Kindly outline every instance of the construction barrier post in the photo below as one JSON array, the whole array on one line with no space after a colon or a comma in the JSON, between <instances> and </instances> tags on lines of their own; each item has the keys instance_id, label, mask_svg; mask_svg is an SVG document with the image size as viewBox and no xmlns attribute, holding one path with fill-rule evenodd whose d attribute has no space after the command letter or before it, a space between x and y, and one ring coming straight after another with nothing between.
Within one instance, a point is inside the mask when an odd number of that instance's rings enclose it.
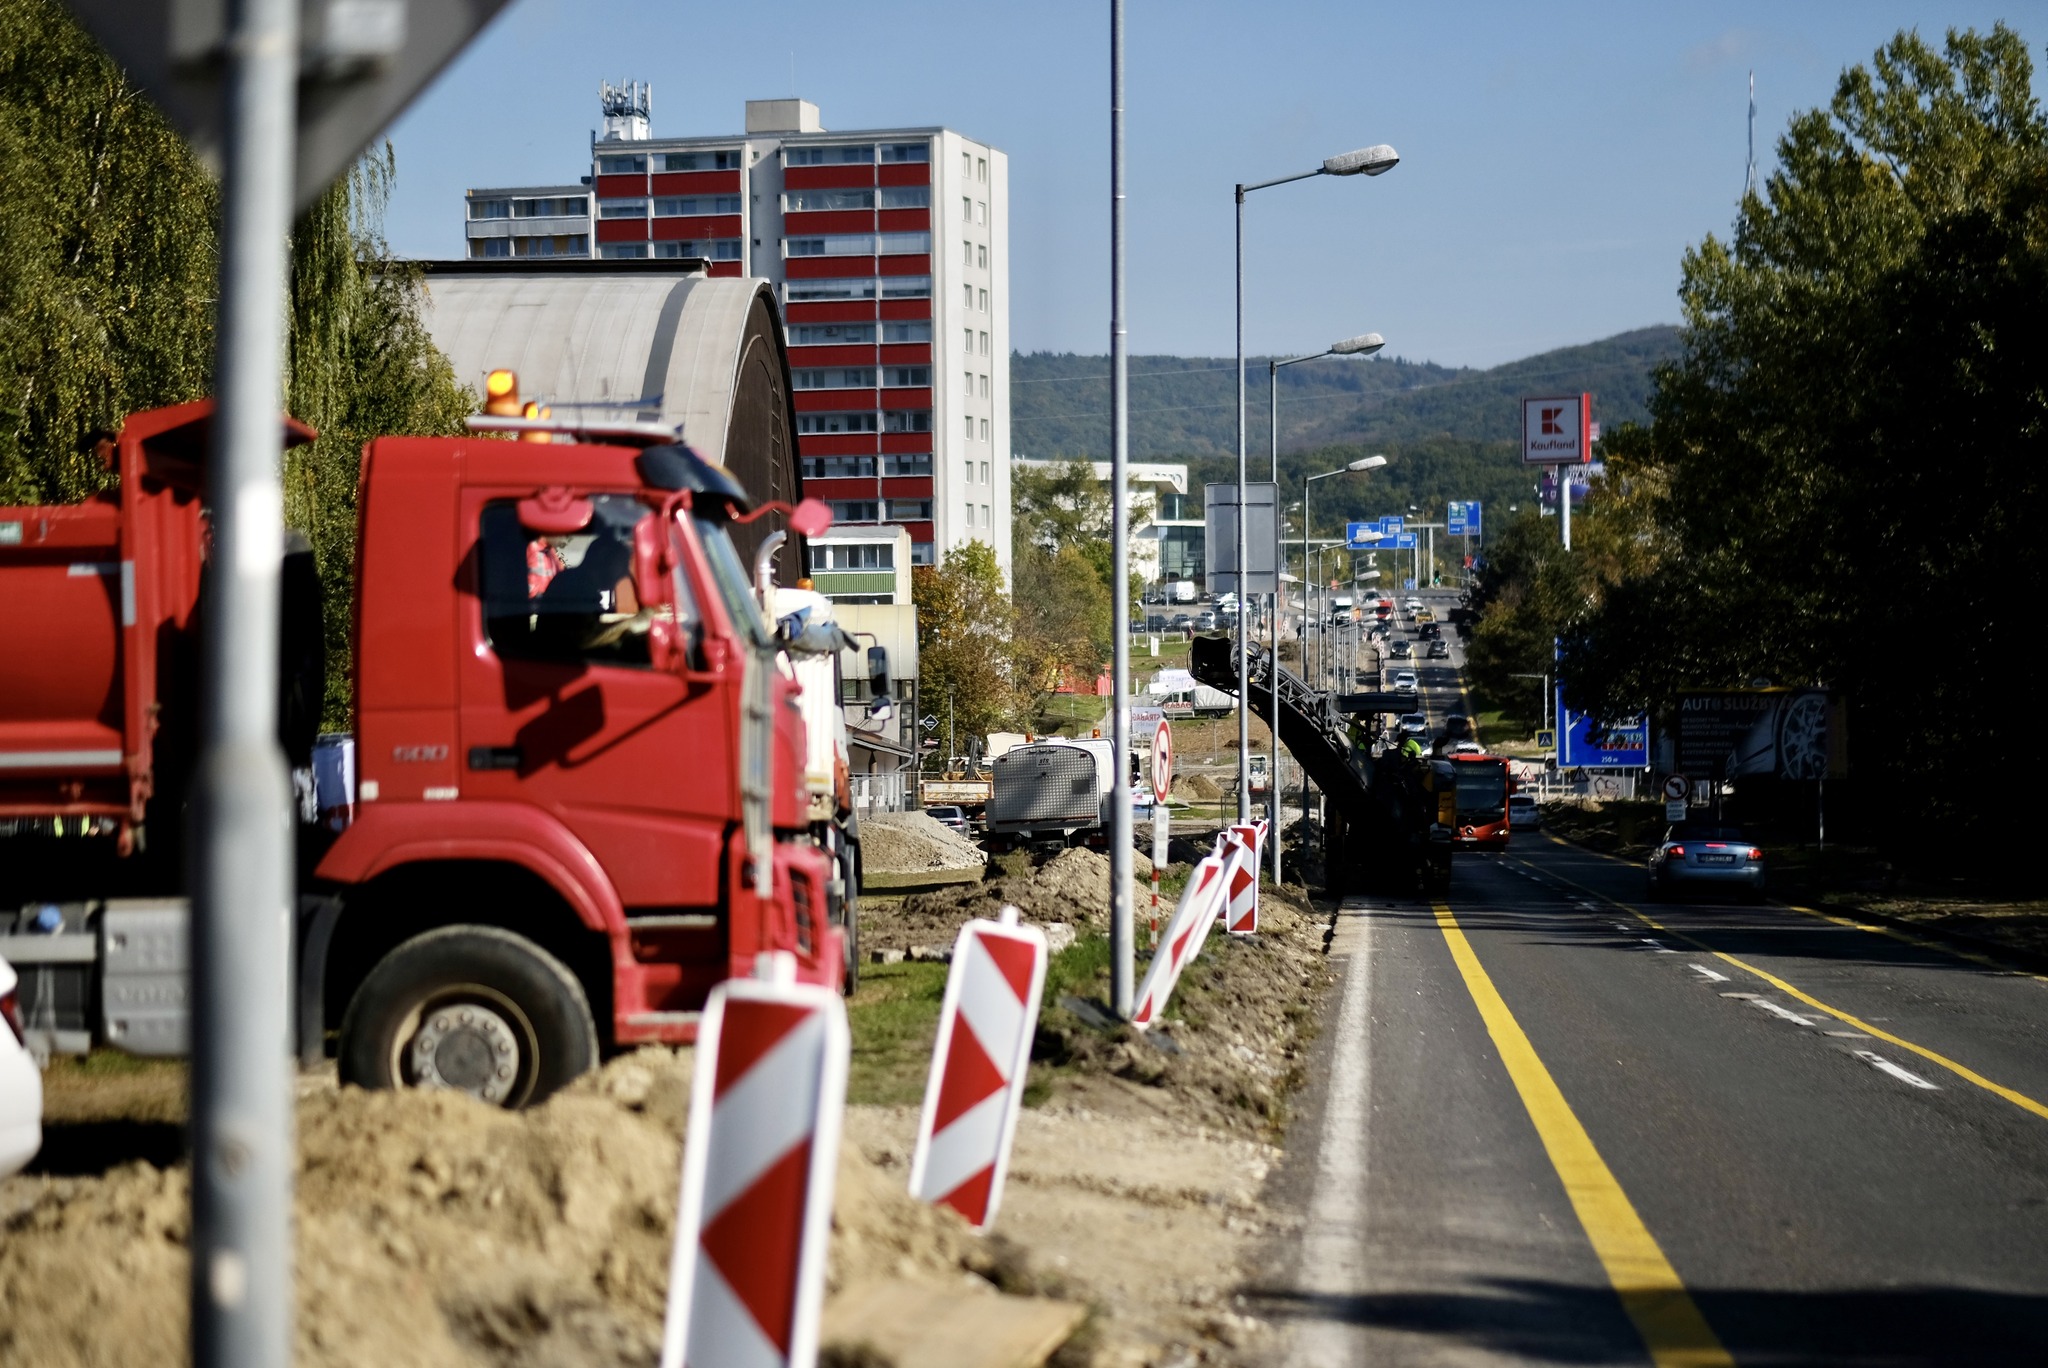
<instances>
[{"instance_id":1,"label":"construction barrier post","mask_svg":"<svg viewBox=\"0 0 2048 1368\"><path fill-rule=\"evenodd\" d=\"M700 1024L660 1368L738 1363L810 1368L818 1352L819 1322L850 1042L842 998L834 989L794 982L794 961L786 953L762 956L755 980L730 980L713 989Z\"/></svg>"},{"instance_id":2,"label":"construction barrier post","mask_svg":"<svg viewBox=\"0 0 2048 1368\"><path fill-rule=\"evenodd\" d=\"M1146 971L1131 1021L1140 1030L1148 1029L1162 1011L1182 971L1200 950L1222 906L1225 862L1214 853L1197 863L1167 926L1167 930Z\"/></svg>"},{"instance_id":3,"label":"construction barrier post","mask_svg":"<svg viewBox=\"0 0 2048 1368\"><path fill-rule=\"evenodd\" d=\"M910 1170L909 1191L921 1200L952 1207L978 1230L991 1225L998 1210L1024 1088L1049 954L1042 929L1018 924L1018 908L1005 905L1000 923L979 919L967 922L956 941Z\"/></svg>"}]
</instances>

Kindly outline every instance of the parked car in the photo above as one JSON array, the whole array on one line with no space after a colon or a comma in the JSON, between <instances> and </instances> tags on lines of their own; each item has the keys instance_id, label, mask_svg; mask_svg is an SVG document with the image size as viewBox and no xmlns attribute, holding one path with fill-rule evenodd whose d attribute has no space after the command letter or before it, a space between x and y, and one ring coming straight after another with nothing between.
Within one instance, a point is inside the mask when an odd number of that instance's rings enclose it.
<instances>
[{"instance_id":1,"label":"parked car","mask_svg":"<svg viewBox=\"0 0 2048 1368\"><path fill-rule=\"evenodd\" d=\"M1541 824L1539 809L1534 797L1525 793L1509 794L1507 807L1510 831L1529 831L1540 830ZM1463 745L1474 743L1457 743Z\"/></svg>"},{"instance_id":2,"label":"parked car","mask_svg":"<svg viewBox=\"0 0 2048 1368\"><path fill-rule=\"evenodd\" d=\"M943 825L964 834L968 829L968 819L962 807L955 805L939 805L926 808L926 814Z\"/></svg>"},{"instance_id":3,"label":"parked car","mask_svg":"<svg viewBox=\"0 0 2048 1368\"><path fill-rule=\"evenodd\" d=\"M18 1007L16 974L4 959L0 959L0 1066L0 1179L16 1173L36 1155L42 1142L41 1123L43 1099L40 1070L25 1048L23 1025Z\"/></svg>"},{"instance_id":4,"label":"parked car","mask_svg":"<svg viewBox=\"0 0 2048 1368\"><path fill-rule=\"evenodd\" d=\"M1407 639L1396 639L1390 645L1389 654L1392 659L1401 660L1411 659L1413 655L1413 646Z\"/></svg>"},{"instance_id":5,"label":"parked car","mask_svg":"<svg viewBox=\"0 0 2048 1368\"><path fill-rule=\"evenodd\" d=\"M1427 659L1449 659L1448 643L1439 638L1430 642L1425 653Z\"/></svg>"},{"instance_id":6,"label":"parked car","mask_svg":"<svg viewBox=\"0 0 2048 1368\"><path fill-rule=\"evenodd\" d=\"M1147 615L1145 621L1145 630L1149 631L1162 632L1168 629L1169 619L1165 614L1153 613Z\"/></svg>"},{"instance_id":7,"label":"parked car","mask_svg":"<svg viewBox=\"0 0 2048 1368\"><path fill-rule=\"evenodd\" d=\"M1186 613L1181 613L1173 616L1170 626L1173 631L1193 631L1194 617Z\"/></svg>"},{"instance_id":8,"label":"parked car","mask_svg":"<svg viewBox=\"0 0 2048 1368\"><path fill-rule=\"evenodd\" d=\"M1219 625L1218 615L1213 611L1206 610L1194 616L1194 631L1212 631L1217 629Z\"/></svg>"},{"instance_id":9,"label":"parked car","mask_svg":"<svg viewBox=\"0 0 2048 1368\"><path fill-rule=\"evenodd\" d=\"M1391 677L1391 687L1396 691L1413 691L1419 687L1417 674L1412 670L1405 669L1394 671Z\"/></svg>"},{"instance_id":10,"label":"parked car","mask_svg":"<svg viewBox=\"0 0 2048 1368\"><path fill-rule=\"evenodd\" d=\"M1753 901L1764 897L1766 875L1764 852L1737 827L1690 822L1671 825L1658 849L1651 854L1648 867L1648 895L1653 899L1665 898L1682 886L1735 892Z\"/></svg>"}]
</instances>

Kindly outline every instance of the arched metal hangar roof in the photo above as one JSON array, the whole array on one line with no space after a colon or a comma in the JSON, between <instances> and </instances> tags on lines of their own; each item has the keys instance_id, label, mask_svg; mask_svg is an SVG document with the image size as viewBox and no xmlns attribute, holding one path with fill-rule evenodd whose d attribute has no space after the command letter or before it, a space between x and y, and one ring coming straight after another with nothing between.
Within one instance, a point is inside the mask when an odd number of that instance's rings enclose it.
<instances>
[{"instance_id":1,"label":"arched metal hangar roof","mask_svg":"<svg viewBox=\"0 0 2048 1368\"><path fill-rule=\"evenodd\" d=\"M593 418L651 420L680 428L684 440L704 458L727 465L754 498L793 500L801 495L787 359L771 286L758 279L708 277L689 262L544 259L515 262L425 262L425 324L461 380L480 388L488 371L505 366L518 372L522 395Z\"/></svg>"}]
</instances>

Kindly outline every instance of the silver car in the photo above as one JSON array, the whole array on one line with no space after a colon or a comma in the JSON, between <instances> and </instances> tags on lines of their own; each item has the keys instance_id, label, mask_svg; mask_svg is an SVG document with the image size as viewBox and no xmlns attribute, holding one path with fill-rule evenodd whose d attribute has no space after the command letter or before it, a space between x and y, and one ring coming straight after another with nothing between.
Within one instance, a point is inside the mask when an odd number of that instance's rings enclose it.
<instances>
[{"instance_id":1,"label":"silver car","mask_svg":"<svg viewBox=\"0 0 2048 1368\"><path fill-rule=\"evenodd\" d=\"M1660 900L1683 888L1732 892L1755 902L1764 896L1766 884L1765 853L1736 827L1688 822L1670 826L1661 845L1650 856L1648 867L1648 896Z\"/></svg>"},{"instance_id":2,"label":"silver car","mask_svg":"<svg viewBox=\"0 0 2048 1368\"><path fill-rule=\"evenodd\" d=\"M968 829L968 820L962 807L955 805L938 805L925 808L926 814L934 820L958 832L965 833Z\"/></svg>"}]
</instances>

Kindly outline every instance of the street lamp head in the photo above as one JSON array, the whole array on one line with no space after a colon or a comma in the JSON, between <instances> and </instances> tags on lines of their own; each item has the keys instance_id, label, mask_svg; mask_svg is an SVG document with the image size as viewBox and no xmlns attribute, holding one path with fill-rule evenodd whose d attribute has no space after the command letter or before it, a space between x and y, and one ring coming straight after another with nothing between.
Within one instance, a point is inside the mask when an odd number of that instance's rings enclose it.
<instances>
[{"instance_id":1,"label":"street lamp head","mask_svg":"<svg viewBox=\"0 0 2048 1368\"><path fill-rule=\"evenodd\" d=\"M1392 146L1382 144L1345 153L1325 160L1322 166L1323 174L1342 176L1362 174L1376 176L1395 167L1401 158Z\"/></svg>"},{"instance_id":2,"label":"street lamp head","mask_svg":"<svg viewBox=\"0 0 2048 1368\"><path fill-rule=\"evenodd\" d=\"M1388 464L1387 459L1384 455L1373 455L1349 463L1346 469L1354 472L1371 470L1384 467Z\"/></svg>"},{"instance_id":3,"label":"street lamp head","mask_svg":"<svg viewBox=\"0 0 2048 1368\"><path fill-rule=\"evenodd\" d=\"M1329 354L1340 355L1369 355L1377 352L1385 346L1385 339L1378 333L1367 333L1335 343L1329 349Z\"/></svg>"}]
</instances>

